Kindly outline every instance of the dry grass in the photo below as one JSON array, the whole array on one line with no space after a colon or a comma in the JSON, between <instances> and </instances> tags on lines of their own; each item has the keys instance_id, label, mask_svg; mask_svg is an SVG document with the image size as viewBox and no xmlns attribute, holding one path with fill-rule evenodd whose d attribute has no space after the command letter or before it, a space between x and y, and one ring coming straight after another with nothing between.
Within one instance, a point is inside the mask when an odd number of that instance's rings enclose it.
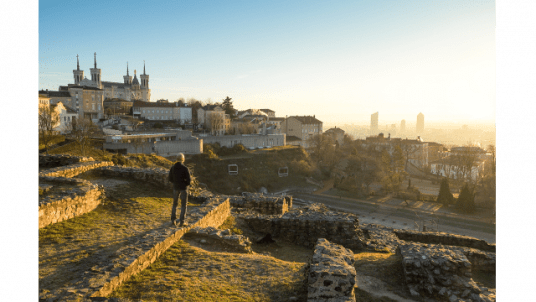
<instances>
[{"instance_id":1,"label":"dry grass","mask_svg":"<svg viewBox=\"0 0 536 302\"><path fill-rule=\"evenodd\" d=\"M147 269L123 284L120 288L113 292L109 297L120 297L134 300L153 301L285 301L292 296L297 297L303 302L306 298L306 287L304 287L305 273L304 275L305 263L284 261L267 256L246 254L237 254L222 252L209 252L193 246L181 240L175 244Z\"/></svg>"}]
</instances>

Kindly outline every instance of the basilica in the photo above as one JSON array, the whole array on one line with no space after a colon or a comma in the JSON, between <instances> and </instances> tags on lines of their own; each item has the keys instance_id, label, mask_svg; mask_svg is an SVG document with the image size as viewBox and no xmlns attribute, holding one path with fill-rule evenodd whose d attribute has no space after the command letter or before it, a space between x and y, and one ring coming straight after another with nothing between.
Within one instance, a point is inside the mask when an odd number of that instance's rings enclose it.
<instances>
[{"instance_id":1,"label":"basilica","mask_svg":"<svg viewBox=\"0 0 536 302\"><path fill-rule=\"evenodd\" d=\"M94 64L94 68L90 68L91 80L84 77L84 71L80 69L77 55L77 69L73 71L75 85L93 87L100 89L103 89L104 95L104 99L109 98L117 98L129 101L139 100L147 102L150 101L149 76L145 71L145 62L144 65L144 69L143 74L140 75L140 81L136 74L136 70L134 70L134 77L130 76L127 62L127 71L123 82L110 82L101 80L101 69L97 68L96 55L95 53Z\"/></svg>"},{"instance_id":2,"label":"basilica","mask_svg":"<svg viewBox=\"0 0 536 302\"><path fill-rule=\"evenodd\" d=\"M146 102L150 102L149 76L145 71L145 61L143 72L138 78L135 69L133 78L129 73L128 64L126 74L123 78L124 82L110 82L101 80L101 69L97 67L96 52L94 55L94 67L90 69L91 80L84 76L84 71L80 69L79 61L77 56L77 68L73 70L74 84L69 84L66 86L59 86L58 91L41 91L38 93L46 95L50 98L50 103L53 104L60 102L76 111L82 117L87 117L93 119L99 119L104 117L104 100L109 99L118 99L130 102L137 100Z\"/></svg>"}]
</instances>

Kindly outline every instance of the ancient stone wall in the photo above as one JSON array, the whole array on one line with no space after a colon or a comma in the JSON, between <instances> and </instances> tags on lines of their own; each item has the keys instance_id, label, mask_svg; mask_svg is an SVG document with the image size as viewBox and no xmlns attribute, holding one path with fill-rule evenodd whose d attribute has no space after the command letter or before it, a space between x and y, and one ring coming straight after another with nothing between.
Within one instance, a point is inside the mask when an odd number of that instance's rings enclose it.
<instances>
[{"instance_id":1,"label":"ancient stone wall","mask_svg":"<svg viewBox=\"0 0 536 302\"><path fill-rule=\"evenodd\" d=\"M39 175L41 177L74 177L78 175L87 171L106 166L113 166L113 162L104 161L89 161L87 162L82 162L75 164L54 168L48 169L40 172Z\"/></svg>"},{"instance_id":2,"label":"ancient stone wall","mask_svg":"<svg viewBox=\"0 0 536 302\"><path fill-rule=\"evenodd\" d=\"M42 228L50 224L59 222L84 214L93 210L100 204L100 200L104 193L102 188L87 181L79 179L74 179L55 177L40 177L39 181L47 183L49 187L59 186L59 188L66 187L56 194L46 195L39 200L39 228Z\"/></svg>"},{"instance_id":3,"label":"ancient stone wall","mask_svg":"<svg viewBox=\"0 0 536 302\"><path fill-rule=\"evenodd\" d=\"M188 232L184 237L200 237L209 238L218 242L225 245L231 249L235 251L246 253L252 253L251 244L252 244L248 238L242 235L238 235L236 234L232 235L229 229L223 231L215 228L216 227L209 227L205 228L195 227Z\"/></svg>"},{"instance_id":4,"label":"ancient stone wall","mask_svg":"<svg viewBox=\"0 0 536 302\"><path fill-rule=\"evenodd\" d=\"M393 230L399 239L416 242L438 244L458 246L468 247L478 249L484 251L496 252L496 244L490 244L483 240L471 237L447 233L437 232L422 232L411 230Z\"/></svg>"},{"instance_id":5,"label":"ancient stone wall","mask_svg":"<svg viewBox=\"0 0 536 302\"><path fill-rule=\"evenodd\" d=\"M94 161L94 159L90 157L73 156L60 154L53 155L39 155L39 168L51 168L70 165L82 162Z\"/></svg>"},{"instance_id":6,"label":"ancient stone wall","mask_svg":"<svg viewBox=\"0 0 536 302\"><path fill-rule=\"evenodd\" d=\"M287 212L292 206L292 196L278 196L276 197L266 196L260 193L244 193L243 196L224 196L229 198L232 207L237 208L242 208L251 209L262 214L271 215L283 214Z\"/></svg>"},{"instance_id":7,"label":"ancient stone wall","mask_svg":"<svg viewBox=\"0 0 536 302\"><path fill-rule=\"evenodd\" d=\"M314 203L313 205L289 212L283 215L269 216L250 213L240 214L236 216L245 222L254 230L258 232L269 233L274 237L298 244L309 248L313 248L319 238L324 238L330 241L344 246L353 250L362 250L365 246L365 240L363 232L359 227L359 222L357 216L352 214L337 212L332 212L323 206Z\"/></svg>"},{"instance_id":8,"label":"ancient stone wall","mask_svg":"<svg viewBox=\"0 0 536 302\"><path fill-rule=\"evenodd\" d=\"M90 297L105 297L129 278L145 269L172 245L183 237L182 236L195 227L203 228L220 226L230 214L230 205L229 200L215 197L209 199L199 207L195 207L187 214L186 219L192 221L190 225L180 228L167 228L163 230L157 229L138 242L124 247L116 251L117 257L114 257L113 270L102 272L103 276L97 276L93 279L99 280L97 284L91 286L100 288L92 293ZM130 258L122 258L118 256L128 254Z\"/></svg>"},{"instance_id":9,"label":"ancient stone wall","mask_svg":"<svg viewBox=\"0 0 536 302\"><path fill-rule=\"evenodd\" d=\"M473 301L495 301L494 293L487 292L478 286L472 279L471 266L470 262L462 251L458 249L454 249L440 245L413 243L401 243L396 252L402 256L402 264L407 285L412 296L419 297L424 296L444 301L465 301L470 298Z\"/></svg>"},{"instance_id":10,"label":"ancient stone wall","mask_svg":"<svg viewBox=\"0 0 536 302\"><path fill-rule=\"evenodd\" d=\"M138 180L145 181L155 185L167 187L171 187L171 183L168 181L168 177L169 169L159 167L145 168L140 168L121 166L109 166L105 167L101 167L94 170L95 173L102 176L114 178L122 178Z\"/></svg>"},{"instance_id":11,"label":"ancient stone wall","mask_svg":"<svg viewBox=\"0 0 536 302\"><path fill-rule=\"evenodd\" d=\"M356 271L354 265L354 254L349 250L340 245L334 244L323 238L317 239L317 241L309 268L308 279L308 293L307 302L346 302L355 301L354 288L356 284Z\"/></svg>"}]
</instances>

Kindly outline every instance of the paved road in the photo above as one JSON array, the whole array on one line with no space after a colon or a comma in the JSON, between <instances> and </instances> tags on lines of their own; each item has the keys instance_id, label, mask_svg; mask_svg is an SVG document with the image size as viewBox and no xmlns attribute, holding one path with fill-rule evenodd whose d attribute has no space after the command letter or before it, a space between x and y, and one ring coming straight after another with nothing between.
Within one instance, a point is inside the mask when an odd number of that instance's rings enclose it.
<instances>
[{"instance_id":1,"label":"paved road","mask_svg":"<svg viewBox=\"0 0 536 302\"><path fill-rule=\"evenodd\" d=\"M437 224L437 231L469 236L485 240L490 243L495 243L495 224L487 223L466 219L462 217L453 217L437 214L430 214L414 211L410 209L403 209L396 207L369 203L351 199L341 199L324 195L316 195L304 193L294 193L288 192L295 198L297 206L301 203L315 202L322 203L332 208L356 214L358 215L361 223L375 223L384 225L390 227L402 229L416 229L415 221L421 224L423 220L427 221L434 220Z\"/></svg>"}]
</instances>

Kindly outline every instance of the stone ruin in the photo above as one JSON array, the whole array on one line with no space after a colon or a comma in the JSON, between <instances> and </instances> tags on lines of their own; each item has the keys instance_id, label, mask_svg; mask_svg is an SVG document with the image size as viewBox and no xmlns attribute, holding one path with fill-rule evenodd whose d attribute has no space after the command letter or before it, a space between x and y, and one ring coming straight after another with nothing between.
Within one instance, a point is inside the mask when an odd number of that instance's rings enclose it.
<instances>
[{"instance_id":1,"label":"stone ruin","mask_svg":"<svg viewBox=\"0 0 536 302\"><path fill-rule=\"evenodd\" d=\"M231 234L231 231L229 229L225 230L220 230L213 227L202 228L198 227L194 227L183 237L188 238L209 238L218 242L226 246L232 250L239 252L246 253L252 253L251 245L252 245L251 241L246 236L235 234Z\"/></svg>"},{"instance_id":2,"label":"stone ruin","mask_svg":"<svg viewBox=\"0 0 536 302\"><path fill-rule=\"evenodd\" d=\"M474 238L443 233L398 230L374 224L360 225L356 215L328 210L324 205L316 204L292 210L292 197L269 197L258 194L247 194L243 196L218 196L206 191L195 197L206 201L199 209L188 213L192 226L174 231L156 232L132 249L133 255L124 263L109 265L124 268L107 272L107 282L92 285L88 294L93 297L104 297L133 275L139 272L156 260L158 256L189 231L201 236L206 236L233 246L243 252L249 252L251 244L248 239L214 229L233 212L236 217L244 222L253 230L270 235L277 240L284 240L315 249L309 283L309 301L355 301L348 290L353 287L352 282L353 255L351 251L369 251L395 252L400 255L408 289L416 297L424 297L447 301L495 301L495 290L479 287L471 278L473 269L495 273L495 246ZM77 185L71 192L65 192L65 198L42 197L40 201L40 226L71 218L91 210L100 203L98 194L86 194L100 188L85 181L70 178L92 169L103 176L143 180L161 186L168 186L166 168L134 168L115 166L110 162L99 162L79 160L77 163L40 172L40 184L45 192L57 184ZM52 209L54 203L71 210L69 215L59 214L60 210L46 211L45 207ZM75 204L88 199L88 204L82 212ZM125 247L119 253L128 252L130 247ZM345 294L336 296L333 292ZM355 268L353 272L355 283Z\"/></svg>"},{"instance_id":3,"label":"stone ruin","mask_svg":"<svg viewBox=\"0 0 536 302\"><path fill-rule=\"evenodd\" d=\"M354 286L356 288L356 271L354 265L354 255L352 251L340 245L331 243L325 239L322 238L317 240L314 250L313 256L310 262L308 276L308 291L307 302L322 302L326 301L333 302L355 302Z\"/></svg>"},{"instance_id":4,"label":"stone ruin","mask_svg":"<svg viewBox=\"0 0 536 302\"><path fill-rule=\"evenodd\" d=\"M329 211L324 205L318 204L313 205L288 212L282 215L274 215L270 216L252 212L236 214L236 217L241 219L252 229L258 232L271 234L271 236L301 245L309 248L313 248L319 238L324 238L332 242L340 244L351 249L359 250L365 247L365 239L364 234L359 227L357 215L346 213Z\"/></svg>"}]
</instances>

